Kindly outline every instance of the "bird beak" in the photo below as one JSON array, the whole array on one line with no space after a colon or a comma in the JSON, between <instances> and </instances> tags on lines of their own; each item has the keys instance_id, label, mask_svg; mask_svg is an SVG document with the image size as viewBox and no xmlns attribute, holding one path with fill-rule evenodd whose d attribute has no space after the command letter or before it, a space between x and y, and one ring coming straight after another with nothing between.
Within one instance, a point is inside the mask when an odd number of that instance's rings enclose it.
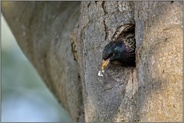
<instances>
[{"instance_id":1,"label":"bird beak","mask_svg":"<svg viewBox=\"0 0 184 123\"><path fill-rule=\"evenodd\" d=\"M102 63L102 70L104 70L107 65L108 65L110 61L109 60L111 59L106 59L108 60L103 60Z\"/></svg>"}]
</instances>

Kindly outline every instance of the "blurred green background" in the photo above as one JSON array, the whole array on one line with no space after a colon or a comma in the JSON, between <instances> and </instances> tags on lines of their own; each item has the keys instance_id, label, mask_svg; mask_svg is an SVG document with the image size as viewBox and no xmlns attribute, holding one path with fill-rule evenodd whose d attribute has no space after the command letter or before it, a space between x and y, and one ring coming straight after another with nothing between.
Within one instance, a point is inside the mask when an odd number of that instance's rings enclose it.
<instances>
[{"instance_id":1,"label":"blurred green background","mask_svg":"<svg viewBox=\"0 0 184 123\"><path fill-rule=\"evenodd\" d=\"M1 113L2 111L1 118L2 122L69 122L72 120L67 113L54 97L53 95L47 88L39 76L34 68L24 55L17 44L15 39L12 34L5 20L1 14L1 50L2 59L1 60L2 64L1 68L2 76L1 81L2 79L2 106Z\"/></svg>"}]
</instances>

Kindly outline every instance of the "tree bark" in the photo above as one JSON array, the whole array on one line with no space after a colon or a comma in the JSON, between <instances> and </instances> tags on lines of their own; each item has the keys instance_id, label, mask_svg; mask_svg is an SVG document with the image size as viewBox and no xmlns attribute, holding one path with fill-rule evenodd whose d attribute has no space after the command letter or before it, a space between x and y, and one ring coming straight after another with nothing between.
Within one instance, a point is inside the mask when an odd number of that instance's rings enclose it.
<instances>
[{"instance_id":1,"label":"tree bark","mask_svg":"<svg viewBox=\"0 0 184 123\"><path fill-rule=\"evenodd\" d=\"M83 86L83 94L85 118L86 121L107 121L120 122L125 121L134 122L138 121L145 122L153 121L151 122L161 121L159 122L169 121L171 122L182 121L182 65L182 2L83 2L81 5L81 14L76 27L73 33L74 41L76 45L78 53L78 61L80 68L80 73ZM97 74L100 69L103 48L112 38L118 27L126 23L135 23L136 27L136 68L127 68L119 66L115 66L111 65L106 71L104 77L99 77Z\"/></svg>"},{"instance_id":2,"label":"tree bark","mask_svg":"<svg viewBox=\"0 0 184 123\"><path fill-rule=\"evenodd\" d=\"M81 78L83 85L83 94L85 118L87 122L92 121L128 121L128 119L132 119L132 116L135 115L134 111L132 110L134 106L132 100L130 100L138 87L132 84L137 84L137 81L133 78L135 78L135 68L125 68L117 66L109 66L110 68L106 70L104 77L99 77L97 72L101 69L102 52L103 48L111 38L114 33L119 26L129 22L134 23L134 2L83 2L81 5L81 14L76 29L74 32L73 37L78 37L74 41L76 45L78 53L78 61L80 68L80 72ZM134 86L132 91L126 92L126 87L129 91L131 86ZM120 118L118 114L122 114Z\"/></svg>"},{"instance_id":3,"label":"tree bark","mask_svg":"<svg viewBox=\"0 0 184 123\"><path fill-rule=\"evenodd\" d=\"M2 2L2 10L3 14L11 29L20 47L24 53L31 62L38 72L48 87L53 93L59 102L64 106L71 116L74 121L79 121L84 120L83 113L83 109L81 87L80 81L78 70L77 63L74 58L72 52L70 38L70 33L74 27L80 13L80 2Z\"/></svg>"},{"instance_id":4,"label":"tree bark","mask_svg":"<svg viewBox=\"0 0 184 123\"><path fill-rule=\"evenodd\" d=\"M155 121L164 122L182 122L182 111L183 107L182 92L183 88L182 83L183 74L182 63L182 49L183 51L182 43L183 39L182 20L182 12L183 2L135 2L135 15L136 25L137 57L137 71L136 69L138 82L137 103L138 118L143 122L157 122Z\"/></svg>"},{"instance_id":5,"label":"tree bark","mask_svg":"<svg viewBox=\"0 0 184 123\"><path fill-rule=\"evenodd\" d=\"M32 63L47 85L57 98L64 106L70 114L74 121L84 121L88 122L95 121L101 121L120 122L124 121L135 122L157 122L182 122L182 92L183 88L182 83L182 48L183 33L182 28L182 12L183 2L81 2L81 6L78 2L2 2L2 11L18 43L25 54ZM136 67L124 67L110 64L107 68L103 77L97 76L101 66L102 50L107 43L112 40L113 35L122 24L133 23L137 26L135 27L136 49Z\"/></svg>"}]
</instances>

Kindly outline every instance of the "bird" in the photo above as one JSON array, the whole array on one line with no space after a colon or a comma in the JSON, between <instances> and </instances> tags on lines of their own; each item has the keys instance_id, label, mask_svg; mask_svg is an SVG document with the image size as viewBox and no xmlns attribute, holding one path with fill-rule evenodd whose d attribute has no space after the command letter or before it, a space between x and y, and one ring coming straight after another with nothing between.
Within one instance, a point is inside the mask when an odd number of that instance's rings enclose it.
<instances>
[{"instance_id":1,"label":"bird","mask_svg":"<svg viewBox=\"0 0 184 123\"><path fill-rule=\"evenodd\" d=\"M136 46L135 35L135 26L136 25L128 23L130 24L121 25L123 26L119 27L113 36L111 41L104 47L102 55L102 64L101 68L104 72L104 70L109 63L116 64L118 63L119 64L122 66L127 67L135 67L135 50Z\"/></svg>"}]
</instances>

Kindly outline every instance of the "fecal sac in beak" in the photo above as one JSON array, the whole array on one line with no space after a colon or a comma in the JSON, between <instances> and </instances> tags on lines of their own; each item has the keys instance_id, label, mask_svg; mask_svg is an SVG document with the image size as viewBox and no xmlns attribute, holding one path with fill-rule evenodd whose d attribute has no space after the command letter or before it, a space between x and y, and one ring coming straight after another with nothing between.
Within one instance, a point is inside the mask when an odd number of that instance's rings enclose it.
<instances>
[{"instance_id":1,"label":"fecal sac in beak","mask_svg":"<svg viewBox=\"0 0 184 123\"><path fill-rule=\"evenodd\" d=\"M107 60L103 60L102 63L102 70L104 70L109 63L110 61L108 58Z\"/></svg>"}]
</instances>

